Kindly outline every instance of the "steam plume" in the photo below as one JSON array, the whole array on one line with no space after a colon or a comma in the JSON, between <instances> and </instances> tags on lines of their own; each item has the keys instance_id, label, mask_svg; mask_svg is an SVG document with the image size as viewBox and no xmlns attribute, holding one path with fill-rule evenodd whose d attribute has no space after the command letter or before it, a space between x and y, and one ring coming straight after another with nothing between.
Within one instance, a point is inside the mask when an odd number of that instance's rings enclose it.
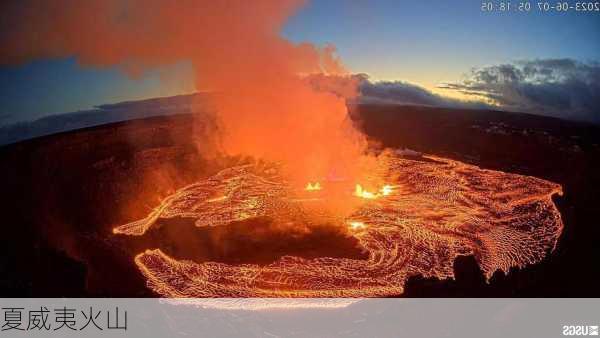
<instances>
[{"instance_id":1,"label":"steam plume","mask_svg":"<svg viewBox=\"0 0 600 338\"><path fill-rule=\"evenodd\" d=\"M320 48L308 43L295 44L281 37L279 33L285 21L299 9L304 2L293 0L261 1L188 1L130 0L64 1L16 1L3 4L0 19L2 23L0 41L3 47L0 64L17 64L40 58L75 56L82 65L98 67L119 66L129 74L136 75L148 68L188 60L193 64L198 90L207 90L217 93L214 98L223 135L221 146L223 151L232 154L242 153L266 159L283 161L298 169L297 173L307 178L326 175L331 169L348 175L364 149L365 139L353 129L348 119L344 96L320 90L304 77L314 73L344 75L344 70L331 45ZM352 90L346 90L344 95L353 95Z\"/></svg>"}]
</instances>

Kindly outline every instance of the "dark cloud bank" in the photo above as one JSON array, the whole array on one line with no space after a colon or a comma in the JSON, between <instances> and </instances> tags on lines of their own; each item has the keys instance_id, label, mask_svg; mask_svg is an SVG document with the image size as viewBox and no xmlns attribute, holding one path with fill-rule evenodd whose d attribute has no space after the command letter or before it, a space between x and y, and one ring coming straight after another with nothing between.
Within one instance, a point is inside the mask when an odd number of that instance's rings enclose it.
<instances>
[{"instance_id":1,"label":"dark cloud bank","mask_svg":"<svg viewBox=\"0 0 600 338\"><path fill-rule=\"evenodd\" d=\"M451 108L482 109L491 109L551 116L566 119L600 123L600 62L581 62L570 59L539 59L472 69L463 81L440 84L439 88L456 91L472 97L473 101L464 101L435 94L422 87L401 81L370 81L368 75L363 74L353 75L353 80L358 81L360 93L357 103L373 103L429 106Z\"/></svg>"},{"instance_id":2,"label":"dark cloud bank","mask_svg":"<svg viewBox=\"0 0 600 338\"><path fill-rule=\"evenodd\" d=\"M373 103L390 104L417 105L452 108L490 108L490 106L482 102L468 102L450 98L435 94L420 86L401 81L385 81L371 82L366 74L359 74L354 76L360 81L359 87L360 95L358 98L358 103Z\"/></svg>"},{"instance_id":3,"label":"dark cloud bank","mask_svg":"<svg viewBox=\"0 0 600 338\"><path fill-rule=\"evenodd\" d=\"M441 87L461 92L465 94L479 96L496 102L501 110L515 111L552 116L566 119L587 121L600 123L600 62L581 62L570 59L540 59L486 67L472 70L467 79L461 82L441 85Z\"/></svg>"}]
</instances>

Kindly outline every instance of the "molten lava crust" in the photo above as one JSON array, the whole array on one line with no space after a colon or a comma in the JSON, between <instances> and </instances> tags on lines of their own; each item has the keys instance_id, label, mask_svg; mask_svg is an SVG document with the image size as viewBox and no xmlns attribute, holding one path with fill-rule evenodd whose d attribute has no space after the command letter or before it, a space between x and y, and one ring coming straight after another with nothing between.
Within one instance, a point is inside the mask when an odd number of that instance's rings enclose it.
<instances>
[{"instance_id":1,"label":"molten lava crust","mask_svg":"<svg viewBox=\"0 0 600 338\"><path fill-rule=\"evenodd\" d=\"M246 165L226 169L203 181L185 187L166 199L147 218L114 228L116 234L141 235L152 227L160 226L158 220L178 217L193 218L197 227L224 226L232 222L267 216L277 222L296 224L327 223L341 228L356 239L368 254L368 259L358 259L323 257L310 259L293 256L285 256L268 265L247 264L233 265L217 262L177 261L158 249L148 250L135 256L135 263L146 278L151 289L164 297L368 297L400 295L407 277L417 274L442 278L453 277L453 261L459 255L474 255L488 278L497 269L506 271L511 267L519 267L538 262L554 248L563 228L561 217L552 200L552 194L562 194L561 185L536 178L483 169L456 161L430 156L414 159L401 158L390 153L380 157L379 171L373 174L373 179L387 184L381 193L355 197L350 186L349 197L359 201L348 214L336 214L319 204L327 204L327 181L311 185L312 189L299 189L282 177L277 166Z\"/></svg>"}]
</instances>

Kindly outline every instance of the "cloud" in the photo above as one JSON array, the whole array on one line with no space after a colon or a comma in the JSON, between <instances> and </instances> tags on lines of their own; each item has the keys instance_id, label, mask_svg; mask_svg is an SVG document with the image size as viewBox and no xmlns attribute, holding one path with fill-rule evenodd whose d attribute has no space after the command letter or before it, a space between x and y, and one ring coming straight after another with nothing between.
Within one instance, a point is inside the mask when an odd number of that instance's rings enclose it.
<instances>
[{"instance_id":1,"label":"cloud","mask_svg":"<svg viewBox=\"0 0 600 338\"><path fill-rule=\"evenodd\" d=\"M489 108L489 106L482 102L472 101L464 101L439 95L417 85L401 81L383 81L371 82L366 74L362 74L355 75L359 80L360 102L365 103L385 103L409 105L417 105L441 107L452 108Z\"/></svg>"},{"instance_id":2,"label":"cloud","mask_svg":"<svg viewBox=\"0 0 600 338\"><path fill-rule=\"evenodd\" d=\"M316 90L329 92L334 94L339 97L345 98L352 103L383 104L414 105L453 108L470 108L481 109L490 108L490 105L479 101L465 101L439 95L417 85L401 81L371 81L368 75L363 73L348 75L337 75L315 74L308 75L305 79Z\"/></svg>"},{"instance_id":3,"label":"cloud","mask_svg":"<svg viewBox=\"0 0 600 338\"><path fill-rule=\"evenodd\" d=\"M568 119L600 122L600 62L582 62L571 59L537 59L473 69L466 79L461 82L444 84L439 87L457 91L464 94L482 98L497 105L503 110L518 111L553 116Z\"/></svg>"}]
</instances>

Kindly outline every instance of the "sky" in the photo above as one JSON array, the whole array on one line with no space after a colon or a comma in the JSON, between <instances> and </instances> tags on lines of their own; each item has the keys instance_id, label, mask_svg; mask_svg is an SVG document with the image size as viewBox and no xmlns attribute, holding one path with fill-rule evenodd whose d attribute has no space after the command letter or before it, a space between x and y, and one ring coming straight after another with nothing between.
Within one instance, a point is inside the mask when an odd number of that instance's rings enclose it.
<instances>
[{"instance_id":1,"label":"sky","mask_svg":"<svg viewBox=\"0 0 600 338\"><path fill-rule=\"evenodd\" d=\"M371 81L402 81L417 85L438 94L461 97L461 92L437 88L442 83L461 81L472 69L525 60L546 59L570 59L585 62L600 61L600 13L544 13L534 10L528 13L486 13L481 11L481 1L356 1L322 0L310 2L287 21L281 34L294 42L308 41L319 45L334 44L342 60L350 72L369 74ZM136 78L131 78L117 67L93 68L80 66L74 56L66 59L46 59L15 66L0 66L0 125L39 118L51 114L89 109L100 104L194 92L194 81L189 63L184 60L174 65L150 70Z\"/></svg>"},{"instance_id":2,"label":"sky","mask_svg":"<svg viewBox=\"0 0 600 338\"><path fill-rule=\"evenodd\" d=\"M483 13L480 8L482 1L360 1L352 3L341 1L326 0L312 2L288 22L283 34L295 41L311 41L321 44L330 42L335 44L344 63L354 72L366 72L376 79L389 80L404 80L431 88L440 82L456 80L472 67L478 67L523 59L546 58L572 58L585 61L600 59L600 39L595 38L600 30L600 15L533 13Z\"/></svg>"}]
</instances>

